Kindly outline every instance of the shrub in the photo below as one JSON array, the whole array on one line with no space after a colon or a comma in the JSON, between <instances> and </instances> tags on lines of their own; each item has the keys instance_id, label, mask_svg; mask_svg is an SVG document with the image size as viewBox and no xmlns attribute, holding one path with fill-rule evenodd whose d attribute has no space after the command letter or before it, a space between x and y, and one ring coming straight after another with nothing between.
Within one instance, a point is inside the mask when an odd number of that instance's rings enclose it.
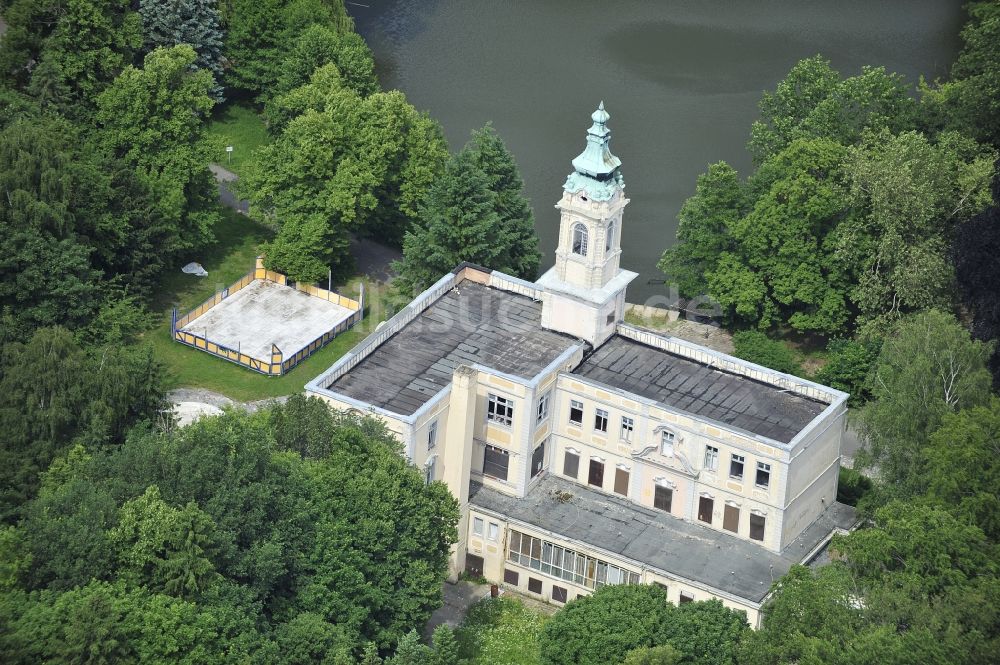
<instances>
[{"instance_id":1,"label":"shrub","mask_svg":"<svg viewBox=\"0 0 1000 665\"><path fill-rule=\"evenodd\" d=\"M754 330L736 332L733 336L734 348L734 356L787 374L802 375L802 369L790 348L783 343L769 338L762 332Z\"/></svg>"}]
</instances>

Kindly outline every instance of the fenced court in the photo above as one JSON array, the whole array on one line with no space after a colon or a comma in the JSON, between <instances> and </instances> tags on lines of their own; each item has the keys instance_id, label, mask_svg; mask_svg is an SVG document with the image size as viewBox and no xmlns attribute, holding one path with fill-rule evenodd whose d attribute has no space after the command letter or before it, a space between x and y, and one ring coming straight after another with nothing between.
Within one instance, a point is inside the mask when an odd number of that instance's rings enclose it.
<instances>
[{"instance_id":1,"label":"fenced court","mask_svg":"<svg viewBox=\"0 0 1000 665\"><path fill-rule=\"evenodd\" d=\"M363 289L357 301L323 288L290 282L285 275L264 268L262 260L258 257L255 269L227 288L219 292L191 311L181 317L175 307L172 315L171 336L176 341L244 366L259 373L275 376L284 374L343 332L361 320L363 313Z\"/></svg>"}]
</instances>

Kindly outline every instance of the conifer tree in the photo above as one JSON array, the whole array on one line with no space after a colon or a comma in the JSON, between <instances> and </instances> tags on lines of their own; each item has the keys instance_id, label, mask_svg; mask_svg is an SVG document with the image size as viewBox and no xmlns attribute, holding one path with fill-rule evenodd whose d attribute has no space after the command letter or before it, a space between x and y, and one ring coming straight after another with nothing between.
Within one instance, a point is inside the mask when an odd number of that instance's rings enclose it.
<instances>
[{"instance_id":1,"label":"conifer tree","mask_svg":"<svg viewBox=\"0 0 1000 665\"><path fill-rule=\"evenodd\" d=\"M512 274L525 279L536 279L541 255L538 249L538 239L535 231L533 214L530 204L523 191L524 184L514 159L501 138L489 123L481 129L473 132L473 137L467 147L471 152L475 162L486 175L491 189L496 195L496 210L499 216L500 225L510 240L508 255L501 259L504 264L511 267Z\"/></svg>"},{"instance_id":2,"label":"conifer tree","mask_svg":"<svg viewBox=\"0 0 1000 665\"><path fill-rule=\"evenodd\" d=\"M467 261L507 272L511 269L500 261L509 254L510 239L506 235L496 211L496 194L490 190L488 176L476 165L474 155L470 151L464 150L449 160L443 173L430 190L427 203L413 229L407 232L403 244L403 260L394 266L399 273L400 286L415 292L422 290L460 263Z\"/></svg>"},{"instance_id":3,"label":"conifer tree","mask_svg":"<svg viewBox=\"0 0 1000 665\"><path fill-rule=\"evenodd\" d=\"M139 10L142 20L145 43L149 51L160 46L168 47L183 44L189 44L197 54L195 66L210 71L216 82L211 92L217 103L223 100L221 81L223 73L222 59L223 32L220 26L220 14L215 0L141 0Z\"/></svg>"}]
</instances>

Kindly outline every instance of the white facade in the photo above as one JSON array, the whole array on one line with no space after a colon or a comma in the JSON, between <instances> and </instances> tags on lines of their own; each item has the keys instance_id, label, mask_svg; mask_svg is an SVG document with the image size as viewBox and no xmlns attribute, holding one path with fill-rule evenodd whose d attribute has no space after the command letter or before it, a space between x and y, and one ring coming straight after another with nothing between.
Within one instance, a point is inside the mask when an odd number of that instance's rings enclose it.
<instances>
[{"instance_id":1,"label":"white facade","mask_svg":"<svg viewBox=\"0 0 1000 665\"><path fill-rule=\"evenodd\" d=\"M339 409L357 409L379 417L403 440L407 457L433 480L444 480L461 504L460 540L453 558L453 577L468 566L479 567L487 578L560 603L593 590L600 579L567 580L541 559L525 564L511 543L534 537L546 551L569 551L607 580L663 584L674 602L717 597L730 606L745 610L754 626L767 589L742 595L711 579L696 579L659 566L658 560L631 560L611 552L568 523L564 530L546 529L490 508L470 495L470 486L518 499L532 496L532 490L547 478L561 478L597 494L697 528L703 539L720 539L775 561L835 503L847 394L681 341L622 324L626 285L636 274L620 269L620 240L626 200L616 158L607 149L606 113L601 106L588 136L588 146L560 201L560 237L555 266L534 284L476 267L464 267L447 276L306 388ZM478 363L458 365L451 382L411 414L396 413L329 388L449 290L469 282L541 303L539 327L575 336L549 365L527 377L505 374ZM593 350L612 337L641 345L655 353L722 372L777 398L787 394L816 403L816 415L786 441L775 440L625 389L612 387L575 373Z\"/></svg>"}]
</instances>

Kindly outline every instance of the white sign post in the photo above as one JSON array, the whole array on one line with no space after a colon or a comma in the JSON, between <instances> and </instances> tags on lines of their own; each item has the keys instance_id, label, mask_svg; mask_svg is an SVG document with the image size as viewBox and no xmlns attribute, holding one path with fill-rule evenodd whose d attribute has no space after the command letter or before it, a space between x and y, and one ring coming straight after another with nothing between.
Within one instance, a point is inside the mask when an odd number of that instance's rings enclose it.
<instances>
[{"instance_id":1,"label":"white sign post","mask_svg":"<svg viewBox=\"0 0 1000 665\"><path fill-rule=\"evenodd\" d=\"M227 157L227 163L231 164L231 157L234 149L233 146L228 146L226 147Z\"/></svg>"}]
</instances>

